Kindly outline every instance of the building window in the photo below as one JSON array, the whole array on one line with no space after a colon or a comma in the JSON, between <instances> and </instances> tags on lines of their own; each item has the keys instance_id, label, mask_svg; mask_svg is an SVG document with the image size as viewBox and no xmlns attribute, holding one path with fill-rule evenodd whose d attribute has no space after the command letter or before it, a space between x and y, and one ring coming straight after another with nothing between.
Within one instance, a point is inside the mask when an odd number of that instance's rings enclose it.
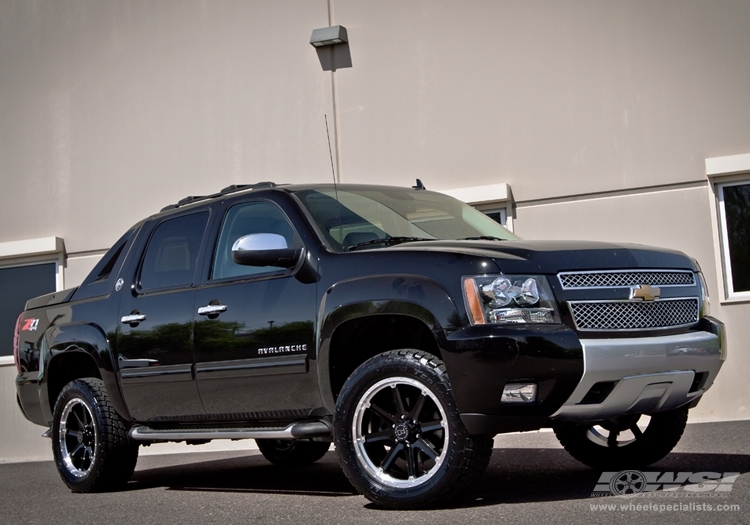
<instances>
[{"instance_id":1,"label":"building window","mask_svg":"<svg viewBox=\"0 0 750 525\"><path fill-rule=\"evenodd\" d=\"M32 298L54 292L56 288L57 263L51 262L40 264L31 264L22 266L0 267L0 343L0 356L11 356L13 351L12 344L16 319L24 309L26 301Z\"/></svg>"},{"instance_id":2,"label":"building window","mask_svg":"<svg viewBox=\"0 0 750 525\"><path fill-rule=\"evenodd\" d=\"M718 200L721 225L723 258L728 296L733 297L750 297L750 180L728 183L718 185Z\"/></svg>"},{"instance_id":3,"label":"building window","mask_svg":"<svg viewBox=\"0 0 750 525\"><path fill-rule=\"evenodd\" d=\"M507 220L507 210L504 208L497 208L497 206L477 205L475 208L483 213L498 223L505 227L508 227Z\"/></svg>"},{"instance_id":4,"label":"building window","mask_svg":"<svg viewBox=\"0 0 750 525\"><path fill-rule=\"evenodd\" d=\"M64 289L63 269L65 258L64 239L57 237L46 237L6 242L0 242L0 366L13 365L12 344L16 320L24 309L26 300Z\"/></svg>"}]
</instances>

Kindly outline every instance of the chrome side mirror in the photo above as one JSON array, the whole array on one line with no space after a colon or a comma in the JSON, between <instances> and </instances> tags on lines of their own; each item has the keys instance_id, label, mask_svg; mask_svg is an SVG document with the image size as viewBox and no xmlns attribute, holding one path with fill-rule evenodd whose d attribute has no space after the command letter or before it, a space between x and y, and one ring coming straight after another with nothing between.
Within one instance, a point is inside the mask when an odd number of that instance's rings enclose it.
<instances>
[{"instance_id":1,"label":"chrome side mirror","mask_svg":"<svg viewBox=\"0 0 750 525\"><path fill-rule=\"evenodd\" d=\"M251 266L272 266L284 268L290 268L295 267L303 250L289 248L285 238L281 235L269 233L258 233L243 236L236 240L232 247L232 260L237 264Z\"/></svg>"}]
</instances>

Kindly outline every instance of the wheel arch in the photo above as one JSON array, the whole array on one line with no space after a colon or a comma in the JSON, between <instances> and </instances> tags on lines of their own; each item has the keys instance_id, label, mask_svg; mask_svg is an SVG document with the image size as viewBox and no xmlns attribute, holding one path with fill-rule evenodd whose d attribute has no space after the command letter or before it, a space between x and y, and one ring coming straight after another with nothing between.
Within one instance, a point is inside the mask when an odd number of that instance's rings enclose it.
<instances>
[{"instance_id":1,"label":"wheel arch","mask_svg":"<svg viewBox=\"0 0 750 525\"><path fill-rule=\"evenodd\" d=\"M358 366L373 356L390 350L409 348L426 351L441 357L446 330L460 328L461 318L447 291L436 282L421 276L398 275L370 277L336 284L326 292L321 307L318 352L318 376L322 399L325 407L331 412L335 409L336 398L345 381Z\"/></svg>"},{"instance_id":2,"label":"wheel arch","mask_svg":"<svg viewBox=\"0 0 750 525\"><path fill-rule=\"evenodd\" d=\"M44 364L40 380L40 399L47 420L51 421L57 397L68 382L81 378L94 377L103 381L111 402L118 414L125 419L129 419L129 415L120 393L108 337L99 327L91 324L82 323L63 325L52 327L45 336L45 343L40 361Z\"/></svg>"}]
</instances>

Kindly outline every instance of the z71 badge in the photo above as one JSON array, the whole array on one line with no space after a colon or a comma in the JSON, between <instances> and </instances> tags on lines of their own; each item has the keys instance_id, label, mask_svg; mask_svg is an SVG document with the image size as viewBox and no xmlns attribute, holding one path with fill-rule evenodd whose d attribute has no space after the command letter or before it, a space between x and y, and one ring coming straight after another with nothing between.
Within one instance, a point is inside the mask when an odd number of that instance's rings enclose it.
<instances>
[{"instance_id":1,"label":"z71 badge","mask_svg":"<svg viewBox=\"0 0 750 525\"><path fill-rule=\"evenodd\" d=\"M35 318L31 318L25 320L23 325L21 329L21 331L36 331L38 327L39 321L40 320Z\"/></svg>"}]
</instances>

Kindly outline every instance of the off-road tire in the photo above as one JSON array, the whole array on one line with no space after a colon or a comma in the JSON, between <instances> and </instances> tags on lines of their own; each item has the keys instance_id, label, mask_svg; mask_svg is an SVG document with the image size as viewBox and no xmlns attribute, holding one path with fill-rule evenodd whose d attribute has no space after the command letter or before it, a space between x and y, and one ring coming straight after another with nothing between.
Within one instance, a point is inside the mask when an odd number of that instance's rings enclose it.
<instances>
[{"instance_id":1,"label":"off-road tire","mask_svg":"<svg viewBox=\"0 0 750 525\"><path fill-rule=\"evenodd\" d=\"M263 456L270 462L276 465L283 466L300 466L314 463L320 459L326 454L330 447L330 441L296 440L274 439L256 439L256 443Z\"/></svg>"},{"instance_id":2,"label":"off-road tire","mask_svg":"<svg viewBox=\"0 0 750 525\"><path fill-rule=\"evenodd\" d=\"M53 454L57 469L63 481L73 492L84 493L114 490L125 484L134 471L138 454L138 443L129 438L123 423L111 404L102 380L94 378L83 378L68 383L58 396L53 414L52 441Z\"/></svg>"},{"instance_id":3,"label":"off-road tire","mask_svg":"<svg viewBox=\"0 0 750 525\"><path fill-rule=\"evenodd\" d=\"M595 424L585 424L567 423L554 427L554 431L558 439L567 452L580 462L597 470L617 470L639 468L653 464L668 455L679 441L685 428L688 417L688 409L684 407L675 410L652 414L646 430L637 429L637 419L633 416L627 416L606 422ZM626 441L618 440L620 433L630 429L630 439Z\"/></svg>"},{"instance_id":4,"label":"off-road tire","mask_svg":"<svg viewBox=\"0 0 750 525\"><path fill-rule=\"evenodd\" d=\"M370 359L357 368L345 383L338 397L333 421L334 441L344 473L357 490L378 506L396 509L421 508L446 503L466 490L481 478L490 459L493 442L491 436L470 436L460 418L444 364L435 356L422 351L405 349L386 352Z\"/></svg>"}]
</instances>

